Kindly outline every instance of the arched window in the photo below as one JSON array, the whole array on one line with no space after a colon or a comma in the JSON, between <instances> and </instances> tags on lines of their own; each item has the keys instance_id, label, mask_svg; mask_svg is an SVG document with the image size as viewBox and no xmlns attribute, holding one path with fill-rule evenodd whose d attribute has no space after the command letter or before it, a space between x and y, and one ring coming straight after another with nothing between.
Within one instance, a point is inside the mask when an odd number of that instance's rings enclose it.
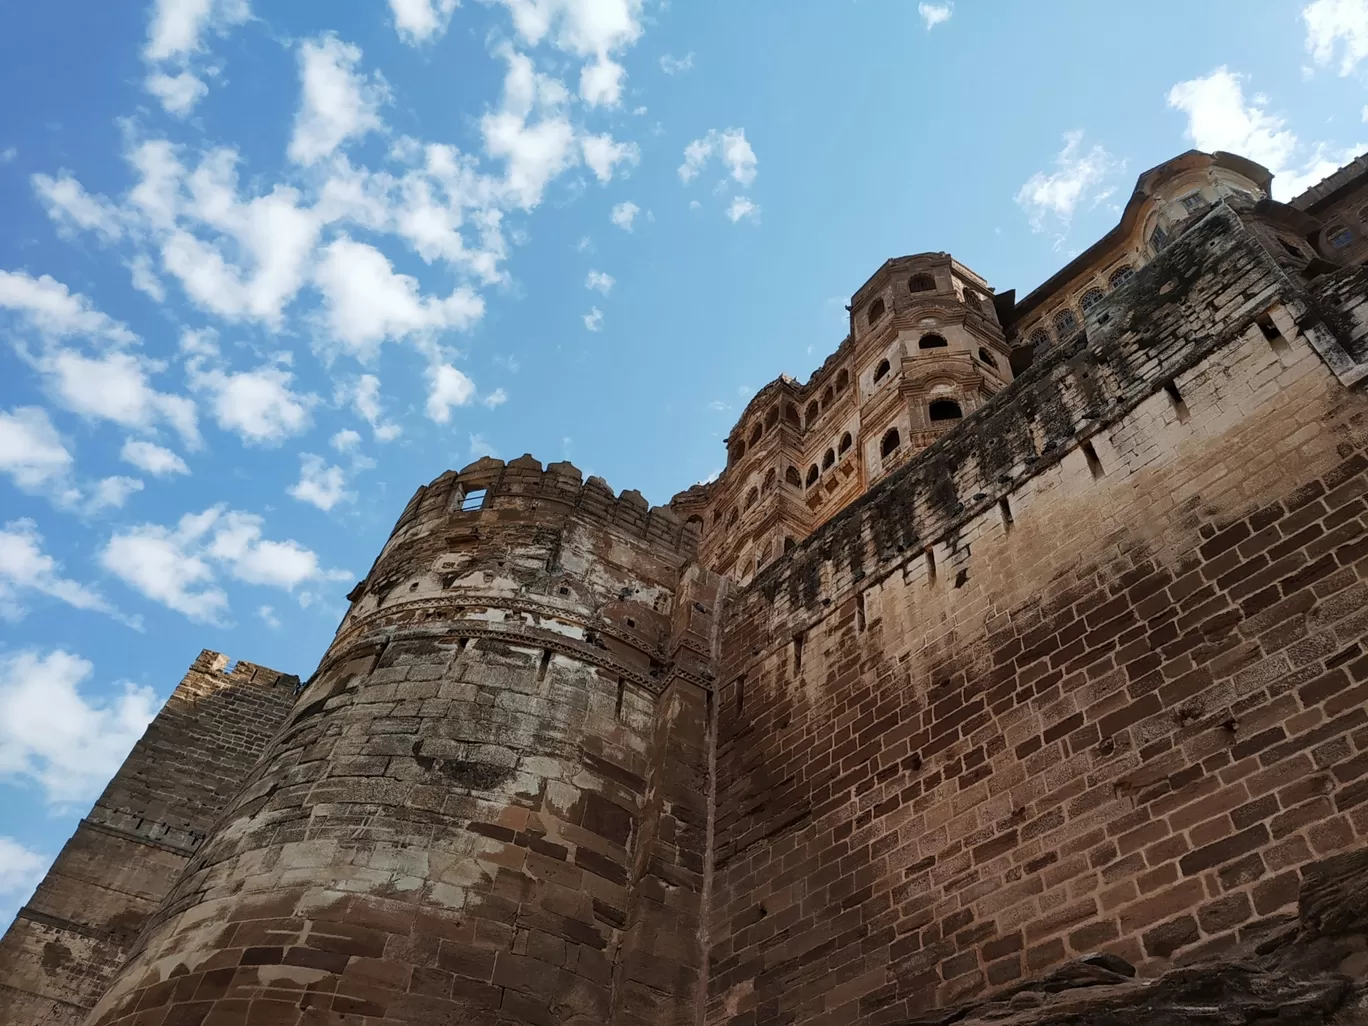
<instances>
[{"instance_id":1,"label":"arched window","mask_svg":"<svg viewBox=\"0 0 1368 1026\"><path fill-rule=\"evenodd\" d=\"M914 275L909 279L908 288L910 292L915 293L935 291L936 287L935 281L932 275L923 273Z\"/></svg>"},{"instance_id":2,"label":"arched window","mask_svg":"<svg viewBox=\"0 0 1368 1026\"><path fill-rule=\"evenodd\" d=\"M1085 292L1082 297L1080 302L1082 310L1086 312L1095 306L1105 298L1105 294L1101 288L1092 288Z\"/></svg>"},{"instance_id":3,"label":"arched window","mask_svg":"<svg viewBox=\"0 0 1368 1026\"><path fill-rule=\"evenodd\" d=\"M875 299L870 305L867 316L868 323L872 326L884 315L886 309L884 300L880 297Z\"/></svg>"},{"instance_id":4,"label":"arched window","mask_svg":"<svg viewBox=\"0 0 1368 1026\"><path fill-rule=\"evenodd\" d=\"M773 489L777 481L777 472L774 468L770 468L765 477L762 487L762 491L767 493Z\"/></svg>"},{"instance_id":5,"label":"arched window","mask_svg":"<svg viewBox=\"0 0 1368 1026\"><path fill-rule=\"evenodd\" d=\"M797 468L793 466L789 466L786 472L785 477L786 483L792 486L798 487L802 487L802 478Z\"/></svg>"},{"instance_id":6,"label":"arched window","mask_svg":"<svg viewBox=\"0 0 1368 1026\"><path fill-rule=\"evenodd\" d=\"M758 500L759 496L759 489L753 486L747 494L744 505L745 509L748 510L754 506Z\"/></svg>"},{"instance_id":7,"label":"arched window","mask_svg":"<svg viewBox=\"0 0 1368 1026\"><path fill-rule=\"evenodd\" d=\"M995 368L998 366L995 357L985 348L981 346L978 350L978 357L980 361L989 366Z\"/></svg>"},{"instance_id":8,"label":"arched window","mask_svg":"<svg viewBox=\"0 0 1368 1026\"><path fill-rule=\"evenodd\" d=\"M777 425L779 418L779 408L775 406L767 413L765 421L766 429L771 429Z\"/></svg>"},{"instance_id":9,"label":"arched window","mask_svg":"<svg viewBox=\"0 0 1368 1026\"><path fill-rule=\"evenodd\" d=\"M846 369L842 369L838 374L835 383L835 390L838 395L842 393L848 387L849 381L849 375Z\"/></svg>"},{"instance_id":10,"label":"arched window","mask_svg":"<svg viewBox=\"0 0 1368 1026\"><path fill-rule=\"evenodd\" d=\"M1156 253L1162 251L1167 245L1169 241L1169 235L1162 226L1156 225L1150 236L1150 244Z\"/></svg>"},{"instance_id":11,"label":"arched window","mask_svg":"<svg viewBox=\"0 0 1368 1026\"><path fill-rule=\"evenodd\" d=\"M801 427L801 419L796 405L790 403L785 406L784 415L785 420L795 426Z\"/></svg>"},{"instance_id":12,"label":"arched window","mask_svg":"<svg viewBox=\"0 0 1368 1026\"><path fill-rule=\"evenodd\" d=\"M963 416L961 408L958 402L948 399L941 399L930 402L929 409L930 420L934 422L959 419Z\"/></svg>"},{"instance_id":13,"label":"arched window","mask_svg":"<svg viewBox=\"0 0 1368 1026\"><path fill-rule=\"evenodd\" d=\"M806 479L806 487L811 488L818 480L820 475L820 471L817 465L813 464L809 469Z\"/></svg>"},{"instance_id":14,"label":"arched window","mask_svg":"<svg viewBox=\"0 0 1368 1026\"><path fill-rule=\"evenodd\" d=\"M724 513L720 510L714 512L713 519L714 527L721 522Z\"/></svg>"},{"instance_id":15,"label":"arched window","mask_svg":"<svg viewBox=\"0 0 1368 1026\"><path fill-rule=\"evenodd\" d=\"M1048 332L1042 327L1035 329L1030 335L1028 341L1033 348L1035 354L1037 355L1049 346L1050 342L1050 338Z\"/></svg>"},{"instance_id":16,"label":"arched window","mask_svg":"<svg viewBox=\"0 0 1368 1026\"><path fill-rule=\"evenodd\" d=\"M944 348L948 346L947 340L941 335L937 333L929 333L920 337L918 344L919 349Z\"/></svg>"},{"instance_id":17,"label":"arched window","mask_svg":"<svg viewBox=\"0 0 1368 1026\"><path fill-rule=\"evenodd\" d=\"M796 544L793 538L786 536L784 540L783 551L786 554L794 548Z\"/></svg>"},{"instance_id":18,"label":"arched window","mask_svg":"<svg viewBox=\"0 0 1368 1026\"><path fill-rule=\"evenodd\" d=\"M820 411L819 404L815 400L808 404L806 412L806 424L810 427L818 418Z\"/></svg>"},{"instance_id":19,"label":"arched window","mask_svg":"<svg viewBox=\"0 0 1368 1026\"><path fill-rule=\"evenodd\" d=\"M752 448L760 440L763 434L764 428L763 423L757 422L754 427L750 435L749 444Z\"/></svg>"},{"instance_id":20,"label":"arched window","mask_svg":"<svg viewBox=\"0 0 1368 1026\"><path fill-rule=\"evenodd\" d=\"M732 444L731 457L733 461L740 460L744 455L746 450L746 446L743 440L738 439Z\"/></svg>"},{"instance_id":21,"label":"arched window","mask_svg":"<svg viewBox=\"0 0 1368 1026\"><path fill-rule=\"evenodd\" d=\"M882 458L886 458L898 450L901 443L900 434L897 428L891 428L883 437L880 450Z\"/></svg>"},{"instance_id":22,"label":"arched window","mask_svg":"<svg viewBox=\"0 0 1368 1026\"><path fill-rule=\"evenodd\" d=\"M829 385L824 392L822 398L822 408L825 409L831 405L835 397L835 393L833 387Z\"/></svg>"},{"instance_id":23,"label":"arched window","mask_svg":"<svg viewBox=\"0 0 1368 1026\"><path fill-rule=\"evenodd\" d=\"M1123 284L1134 276L1134 270L1128 265L1123 265L1113 270L1107 282L1111 288L1115 288Z\"/></svg>"},{"instance_id":24,"label":"arched window","mask_svg":"<svg viewBox=\"0 0 1368 1026\"><path fill-rule=\"evenodd\" d=\"M1348 246L1353 242L1354 236L1352 230L1343 225L1334 225L1326 230L1326 239L1334 248L1343 248Z\"/></svg>"},{"instance_id":25,"label":"arched window","mask_svg":"<svg viewBox=\"0 0 1368 1026\"><path fill-rule=\"evenodd\" d=\"M1074 335L1078 325L1077 317L1071 309L1066 309L1056 315L1053 321L1056 335L1061 341L1066 341Z\"/></svg>"},{"instance_id":26,"label":"arched window","mask_svg":"<svg viewBox=\"0 0 1368 1026\"><path fill-rule=\"evenodd\" d=\"M729 513L727 520L727 526L730 527L736 524L739 518L739 513L734 507Z\"/></svg>"},{"instance_id":27,"label":"arched window","mask_svg":"<svg viewBox=\"0 0 1368 1026\"><path fill-rule=\"evenodd\" d=\"M853 441L851 434L848 432L841 437L838 447L838 451L842 456L852 447Z\"/></svg>"},{"instance_id":28,"label":"arched window","mask_svg":"<svg viewBox=\"0 0 1368 1026\"><path fill-rule=\"evenodd\" d=\"M834 449L828 449L823 458L822 465L823 471L829 468L836 462L836 455Z\"/></svg>"},{"instance_id":29,"label":"arched window","mask_svg":"<svg viewBox=\"0 0 1368 1026\"><path fill-rule=\"evenodd\" d=\"M964 304L975 310L981 309L982 297L972 289L966 288L963 294L963 300Z\"/></svg>"},{"instance_id":30,"label":"arched window","mask_svg":"<svg viewBox=\"0 0 1368 1026\"><path fill-rule=\"evenodd\" d=\"M704 521L701 515L695 514L687 518L685 522L686 527L689 525L695 525L701 535L704 529Z\"/></svg>"},{"instance_id":31,"label":"arched window","mask_svg":"<svg viewBox=\"0 0 1368 1026\"><path fill-rule=\"evenodd\" d=\"M875 370L873 380L877 383L890 373L891 366L889 361L886 359L879 363Z\"/></svg>"}]
</instances>

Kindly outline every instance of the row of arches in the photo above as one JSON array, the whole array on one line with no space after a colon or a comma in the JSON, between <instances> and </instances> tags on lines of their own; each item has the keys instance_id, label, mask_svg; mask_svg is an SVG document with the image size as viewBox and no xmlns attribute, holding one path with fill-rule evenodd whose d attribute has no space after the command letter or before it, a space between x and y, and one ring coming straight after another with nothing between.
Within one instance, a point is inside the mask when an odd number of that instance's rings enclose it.
<instances>
[{"instance_id":1,"label":"row of arches","mask_svg":"<svg viewBox=\"0 0 1368 1026\"><path fill-rule=\"evenodd\" d=\"M1136 273L1130 264L1124 264L1113 269L1107 279L1107 288L1095 285L1085 290L1078 298L1078 305L1084 315L1104 299L1108 291L1116 288L1128 281ZM1072 304L1056 312L1050 320L1054 340L1065 343L1080 330L1081 322ZM1051 332L1043 323L1031 331L1027 339L1038 352L1051 343Z\"/></svg>"},{"instance_id":2,"label":"row of arches","mask_svg":"<svg viewBox=\"0 0 1368 1026\"><path fill-rule=\"evenodd\" d=\"M804 483L804 487L809 489L817 483L823 473L832 467L853 448L853 435L849 432L845 432L835 447L828 449L822 458L820 468L816 462L809 467Z\"/></svg>"}]
</instances>

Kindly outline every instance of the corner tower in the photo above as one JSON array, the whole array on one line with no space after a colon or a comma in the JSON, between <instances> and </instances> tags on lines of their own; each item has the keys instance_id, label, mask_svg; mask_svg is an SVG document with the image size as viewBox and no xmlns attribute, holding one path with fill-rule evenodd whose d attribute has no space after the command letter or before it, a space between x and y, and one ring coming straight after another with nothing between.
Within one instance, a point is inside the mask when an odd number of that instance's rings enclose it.
<instances>
[{"instance_id":1,"label":"corner tower","mask_svg":"<svg viewBox=\"0 0 1368 1026\"><path fill-rule=\"evenodd\" d=\"M526 457L507 464L487 458L418 490L352 602L334 641L251 778L189 864L89 1021L124 1026L137 1022L619 1024L693 1022L703 958L701 922L708 838L710 694L720 583L688 562L697 538L670 509L650 509L637 492L615 496L601 480Z\"/></svg>"},{"instance_id":2,"label":"corner tower","mask_svg":"<svg viewBox=\"0 0 1368 1026\"><path fill-rule=\"evenodd\" d=\"M676 495L671 505L701 530L700 562L743 585L916 453L922 451L1011 380L1008 349L990 288L983 279L945 253L927 253L888 260L851 298L849 335L804 385L784 375L756 394L727 439L728 464L717 480Z\"/></svg>"}]
</instances>

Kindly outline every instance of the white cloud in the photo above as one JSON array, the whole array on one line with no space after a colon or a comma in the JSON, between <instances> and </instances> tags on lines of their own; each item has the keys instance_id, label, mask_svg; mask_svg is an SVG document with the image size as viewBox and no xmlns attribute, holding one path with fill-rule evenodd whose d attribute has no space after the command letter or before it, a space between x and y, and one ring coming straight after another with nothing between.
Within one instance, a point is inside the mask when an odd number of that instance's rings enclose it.
<instances>
[{"instance_id":1,"label":"white cloud","mask_svg":"<svg viewBox=\"0 0 1368 1026\"><path fill-rule=\"evenodd\" d=\"M267 626L273 630L278 630L282 625L280 619L275 615L274 608L269 605L261 605L257 611L257 615Z\"/></svg>"},{"instance_id":2,"label":"white cloud","mask_svg":"<svg viewBox=\"0 0 1368 1026\"><path fill-rule=\"evenodd\" d=\"M329 338L342 342L353 354L365 360L373 356L383 341L417 335L428 335L450 330L466 330L484 314L484 300L467 286L460 286L444 299L419 295L418 282L410 276L395 273L389 259L375 247L342 236L325 247L313 279L324 295L325 321Z\"/></svg>"},{"instance_id":3,"label":"white cloud","mask_svg":"<svg viewBox=\"0 0 1368 1026\"><path fill-rule=\"evenodd\" d=\"M118 350L92 359L72 349L54 348L36 362L55 397L68 409L86 418L107 420L126 428L149 430L164 422L175 428L187 444L195 448L199 443L195 402L183 396L156 391L149 382L149 376L162 366L128 352Z\"/></svg>"},{"instance_id":4,"label":"white cloud","mask_svg":"<svg viewBox=\"0 0 1368 1026\"><path fill-rule=\"evenodd\" d=\"M26 611L22 601L22 593L31 591L56 599L77 609L103 613L122 619L96 588L62 576L62 566L55 558L42 551L42 538L34 521L26 518L7 522L0 531L0 616L12 620L21 618Z\"/></svg>"},{"instance_id":5,"label":"white cloud","mask_svg":"<svg viewBox=\"0 0 1368 1026\"><path fill-rule=\"evenodd\" d=\"M727 169L729 176L742 186L749 186L756 178L758 167L758 159L746 138L744 129L729 128L720 132L715 129L709 131L706 136L693 140L685 149L684 162L678 169L679 178L686 184L698 176L714 155L718 156Z\"/></svg>"},{"instance_id":6,"label":"white cloud","mask_svg":"<svg viewBox=\"0 0 1368 1026\"><path fill-rule=\"evenodd\" d=\"M609 294L615 284L615 279L607 273L595 270L590 270L586 278L585 287L592 291L598 291L605 296Z\"/></svg>"},{"instance_id":7,"label":"white cloud","mask_svg":"<svg viewBox=\"0 0 1368 1026\"><path fill-rule=\"evenodd\" d=\"M90 676L94 667L85 659L60 649L44 652L28 649L0 656L0 776L39 785L49 803L88 802L117 770L156 713L160 703L151 687L124 682L120 693L103 700L81 693L81 686Z\"/></svg>"},{"instance_id":8,"label":"white cloud","mask_svg":"<svg viewBox=\"0 0 1368 1026\"><path fill-rule=\"evenodd\" d=\"M353 408L371 426L375 440L381 442L388 442L398 437L402 432L402 427L385 419L380 399L380 379L372 374L362 374L351 384L342 388L339 393L340 398L350 400Z\"/></svg>"},{"instance_id":9,"label":"white cloud","mask_svg":"<svg viewBox=\"0 0 1368 1026\"><path fill-rule=\"evenodd\" d=\"M202 49L202 36L209 30L222 32L230 27L247 21L251 14L247 0L155 0L144 57L147 61L183 60Z\"/></svg>"},{"instance_id":10,"label":"white cloud","mask_svg":"<svg viewBox=\"0 0 1368 1026\"><path fill-rule=\"evenodd\" d=\"M324 458L315 454L300 453L301 472L299 481L287 489L289 495L300 501L309 503L326 512L342 502L355 501L356 495L346 490L345 473L340 466L328 466Z\"/></svg>"},{"instance_id":11,"label":"white cloud","mask_svg":"<svg viewBox=\"0 0 1368 1026\"><path fill-rule=\"evenodd\" d=\"M660 56L659 63L662 71L668 75L677 75L693 69L694 54L690 52L680 59L668 54Z\"/></svg>"},{"instance_id":12,"label":"white cloud","mask_svg":"<svg viewBox=\"0 0 1368 1026\"><path fill-rule=\"evenodd\" d=\"M735 196L726 211L726 215L733 224L745 218L758 220L761 208L745 196Z\"/></svg>"},{"instance_id":13,"label":"white cloud","mask_svg":"<svg viewBox=\"0 0 1368 1026\"><path fill-rule=\"evenodd\" d=\"M1267 111L1267 99L1257 94L1247 101L1244 94L1244 77L1223 66L1203 77L1179 83L1168 92L1168 105L1187 115L1186 135L1198 149L1208 151L1223 150L1240 154L1264 165L1275 175L1273 190L1275 197L1286 202L1351 159L1363 146L1337 150L1320 143L1310 147L1310 153L1282 118Z\"/></svg>"},{"instance_id":14,"label":"white cloud","mask_svg":"<svg viewBox=\"0 0 1368 1026\"><path fill-rule=\"evenodd\" d=\"M611 223L628 232L632 232L634 225L634 221L641 208L632 201L624 201L613 206L610 216Z\"/></svg>"},{"instance_id":15,"label":"white cloud","mask_svg":"<svg viewBox=\"0 0 1368 1026\"><path fill-rule=\"evenodd\" d=\"M95 232L107 240L113 240L122 236L123 228L118 210L106 200L91 196L77 180L64 172L56 178L41 173L33 175L30 180L32 187L49 215L58 225L59 231L64 234L73 228Z\"/></svg>"},{"instance_id":16,"label":"white cloud","mask_svg":"<svg viewBox=\"0 0 1368 1026\"><path fill-rule=\"evenodd\" d=\"M8 412L0 410L0 470L10 475L18 487L27 491L37 490L65 476L71 469L73 460L45 411L38 407L21 407Z\"/></svg>"},{"instance_id":17,"label":"white cloud","mask_svg":"<svg viewBox=\"0 0 1368 1026\"><path fill-rule=\"evenodd\" d=\"M208 87L200 78L188 71L181 71L174 76L161 72L154 72L146 78L144 85L147 92L156 97L168 113L180 118L188 116L201 99L208 93Z\"/></svg>"},{"instance_id":18,"label":"white cloud","mask_svg":"<svg viewBox=\"0 0 1368 1026\"><path fill-rule=\"evenodd\" d=\"M639 147L634 143L617 143L607 134L584 136L581 140L582 149L586 165L593 171L598 181L607 182L612 179L616 168L619 164L634 165L638 163L640 158Z\"/></svg>"},{"instance_id":19,"label":"white cloud","mask_svg":"<svg viewBox=\"0 0 1368 1026\"><path fill-rule=\"evenodd\" d=\"M165 291L155 272L150 258L145 254L138 254L128 264L133 287L146 295L155 302L160 303L165 302Z\"/></svg>"},{"instance_id":20,"label":"white cloud","mask_svg":"<svg viewBox=\"0 0 1368 1026\"><path fill-rule=\"evenodd\" d=\"M110 476L97 481L92 494L87 500L85 508L87 512L96 512L109 508L122 508L129 497L144 488L144 483L139 479L123 476Z\"/></svg>"},{"instance_id":21,"label":"white cloud","mask_svg":"<svg viewBox=\"0 0 1368 1026\"><path fill-rule=\"evenodd\" d=\"M1084 195L1099 186L1121 164L1099 143L1083 151L1083 130L1075 130L1065 134L1063 148L1055 159L1055 170L1048 174L1039 170L1021 187L1014 199L1026 213L1035 231L1045 231L1051 217L1062 227L1067 227Z\"/></svg>"},{"instance_id":22,"label":"white cloud","mask_svg":"<svg viewBox=\"0 0 1368 1026\"><path fill-rule=\"evenodd\" d=\"M458 5L458 0L389 0L389 5L394 19L396 30L403 41L411 45L417 45L435 37L440 37L447 29L453 12Z\"/></svg>"},{"instance_id":23,"label":"white cloud","mask_svg":"<svg viewBox=\"0 0 1368 1026\"><path fill-rule=\"evenodd\" d=\"M1306 26L1306 48L1318 66L1330 66L1339 51L1339 75L1348 76L1368 54L1368 0L1315 0L1303 9L1302 16Z\"/></svg>"},{"instance_id":24,"label":"white cloud","mask_svg":"<svg viewBox=\"0 0 1368 1026\"><path fill-rule=\"evenodd\" d=\"M183 459L173 451L149 441L129 438L125 440L120 452L120 458L145 472L159 477L174 474L190 474L189 468Z\"/></svg>"},{"instance_id":25,"label":"white cloud","mask_svg":"<svg viewBox=\"0 0 1368 1026\"><path fill-rule=\"evenodd\" d=\"M515 30L522 42L534 47L545 41L558 49L589 62L581 69L580 96L591 106L599 105L616 106L620 101L625 71L612 57L634 44L641 37L643 0L500 0L512 16Z\"/></svg>"},{"instance_id":26,"label":"white cloud","mask_svg":"<svg viewBox=\"0 0 1368 1026\"><path fill-rule=\"evenodd\" d=\"M450 421L450 408L454 406L464 406L472 400L476 393L474 382L457 368L445 363L435 363L428 370L429 390L426 407L427 416L435 422L444 424Z\"/></svg>"},{"instance_id":27,"label":"white cloud","mask_svg":"<svg viewBox=\"0 0 1368 1026\"><path fill-rule=\"evenodd\" d=\"M922 19L928 31L938 25L948 21L951 17L953 12L953 3L941 3L919 2L918 7L918 13Z\"/></svg>"},{"instance_id":28,"label":"white cloud","mask_svg":"<svg viewBox=\"0 0 1368 1026\"><path fill-rule=\"evenodd\" d=\"M503 404L507 401L508 397L506 392L503 388L499 387L492 392L482 397L479 401L488 408L493 409Z\"/></svg>"},{"instance_id":29,"label":"white cloud","mask_svg":"<svg viewBox=\"0 0 1368 1026\"><path fill-rule=\"evenodd\" d=\"M592 307L590 313L583 315L583 322L586 329L591 332L598 332L602 330L604 317L603 313L598 307Z\"/></svg>"},{"instance_id":30,"label":"white cloud","mask_svg":"<svg viewBox=\"0 0 1368 1026\"><path fill-rule=\"evenodd\" d=\"M501 190L512 204L525 210L538 206L548 183L577 160L574 129L564 112L568 94L563 84L551 77L536 72L530 58L506 48L501 53L509 63L500 110L482 116L481 128L486 154L505 163L505 172Z\"/></svg>"},{"instance_id":31,"label":"white cloud","mask_svg":"<svg viewBox=\"0 0 1368 1026\"><path fill-rule=\"evenodd\" d=\"M297 164L311 165L330 155L345 142L384 129L378 111L389 100L389 88L378 72L372 78L357 74L354 67L363 57L358 47L343 42L330 32L301 44L299 59L303 95L288 150L289 158Z\"/></svg>"},{"instance_id":32,"label":"white cloud","mask_svg":"<svg viewBox=\"0 0 1368 1026\"><path fill-rule=\"evenodd\" d=\"M14 161L18 154L17 148L13 146L9 146L0 152L0 165L8 164Z\"/></svg>"},{"instance_id":33,"label":"white cloud","mask_svg":"<svg viewBox=\"0 0 1368 1026\"><path fill-rule=\"evenodd\" d=\"M291 540L279 542L263 538L264 519L256 515L227 509L222 504L181 518L174 529L148 522L115 532L99 555L102 566L139 592L197 622L222 623L228 611L228 597L216 579L215 566L237 581L293 591L302 585L350 578L348 571L324 569L315 553Z\"/></svg>"},{"instance_id":34,"label":"white cloud","mask_svg":"<svg viewBox=\"0 0 1368 1026\"><path fill-rule=\"evenodd\" d=\"M16 910L16 905L29 897L45 874L52 859L26 847L13 838L0 835L0 922L8 922Z\"/></svg>"},{"instance_id":35,"label":"white cloud","mask_svg":"<svg viewBox=\"0 0 1368 1026\"><path fill-rule=\"evenodd\" d=\"M499 458L497 452L492 446L484 435L476 433L469 436L469 459L476 460L486 456L495 458Z\"/></svg>"},{"instance_id":36,"label":"white cloud","mask_svg":"<svg viewBox=\"0 0 1368 1026\"><path fill-rule=\"evenodd\" d=\"M312 409L319 399L311 393L299 393L292 390L293 374L282 366L266 364L250 371L230 372L218 367L205 368L200 361L192 360L188 364L191 387L206 394L219 427L237 434L246 442L267 445L277 444L286 438L300 433L310 426Z\"/></svg>"},{"instance_id":37,"label":"white cloud","mask_svg":"<svg viewBox=\"0 0 1368 1026\"><path fill-rule=\"evenodd\" d=\"M339 452L347 452L357 447L361 441L361 434L351 429L344 429L335 433L330 439L330 445Z\"/></svg>"},{"instance_id":38,"label":"white cloud","mask_svg":"<svg viewBox=\"0 0 1368 1026\"><path fill-rule=\"evenodd\" d=\"M0 270L0 309L12 310L25 325L46 336L57 337L82 336L105 339L118 344L135 342L138 338L126 326L96 309L87 297L79 293L71 293L65 285L46 275L36 278L24 272L11 272Z\"/></svg>"}]
</instances>

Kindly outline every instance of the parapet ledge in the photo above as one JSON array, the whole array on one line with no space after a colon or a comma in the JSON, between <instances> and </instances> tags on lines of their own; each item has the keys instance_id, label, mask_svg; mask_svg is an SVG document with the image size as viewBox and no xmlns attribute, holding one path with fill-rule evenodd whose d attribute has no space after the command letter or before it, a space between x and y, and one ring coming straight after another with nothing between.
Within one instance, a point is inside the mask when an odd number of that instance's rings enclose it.
<instances>
[{"instance_id":1,"label":"parapet ledge","mask_svg":"<svg viewBox=\"0 0 1368 1026\"><path fill-rule=\"evenodd\" d=\"M1219 203L1156 258L1089 312L1086 332L1050 351L992 399L761 572L744 591L772 600L784 593L793 605L814 608L839 600L841 588L889 574L936 543L956 547L957 531L1022 485L1062 459L1219 348L1256 328L1255 321L1279 304L1292 308L1305 302L1305 291L1287 276L1231 209Z\"/></svg>"},{"instance_id":2,"label":"parapet ledge","mask_svg":"<svg viewBox=\"0 0 1368 1026\"><path fill-rule=\"evenodd\" d=\"M225 679L234 683L256 683L271 687L282 680L296 679L290 675L269 667L243 660L239 660L228 669L232 660L226 655L212 650L204 649L191 664L190 671L197 672Z\"/></svg>"},{"instance_id":3,"label":"parapet ledge","mask_svg":"<svg viewBox=\"0 0 1368 1026\"><path fill-rule=\"evenodd\" d=\"M652 507L639 490L629 489L617 494L600 476L585 477L579 469L565 460L544 465L529 453L508 462L485 456L458 471L448 471L418 491L401 517L395 533L411 524L436 518L469 517L476 526L485 514L521 509L558 508L581 519L597 522L633 537L642 538L688 557L695 553L699 535L696 525L685 525L679 515L667 506Z\"/></svg>"}]
</instances>

